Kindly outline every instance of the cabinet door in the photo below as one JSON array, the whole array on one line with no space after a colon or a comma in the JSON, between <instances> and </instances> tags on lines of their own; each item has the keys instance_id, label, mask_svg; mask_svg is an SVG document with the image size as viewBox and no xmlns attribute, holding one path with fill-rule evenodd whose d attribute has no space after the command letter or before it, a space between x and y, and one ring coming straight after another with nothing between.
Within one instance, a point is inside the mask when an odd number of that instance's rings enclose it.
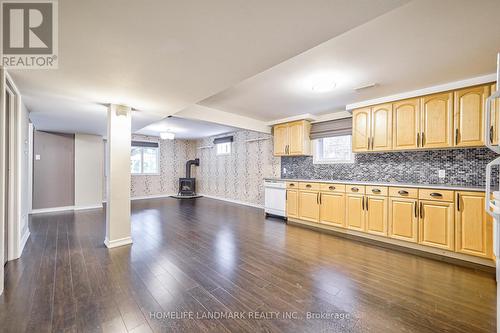
<instances>
[{"instance_id":1,"label":"cabinet door","mask_svg":"<svg viewBox=\"0 0 500 333\"><path fill-rule=\"evenodd\" d=\"M380 196L367 196L365 201L366 217L366 232L382 236L387 236L388 214L388 198Z\"/></svg>"},{"instance_id":2,"label":"cabinet door","mask_svg":"<svg viewBox=\"0 0 500 333\"><path fill-rule=\"evenodd\" d=\"M288 132L289 130L289 148L288 155L300 155L304 154L304 137L305 133L304 124L301 120L296 122L289 123Z\"/></svg>"},{"instance_id":3,"label":"cabinet door","mask_svg":"<svg viewBox=\"0 0 500 333\"><path fill-rule=\"evenodd\" d=\"M368 151L369 147L368 144L368 140L370 136L370 116L371 112L370 108L364 108L362 109L358 109L353 111L352 122L353 120L352 139L352 150L355 152L359 152Z\"/></svg>"},{"instance_id":4,"label":"cabinet door","mask_svg":"<svg viewBox=\"0 0 500 333\"><path fill-rule=\"evenodd\" d=\"M363 195L359 195L347 194L346 197L346 213L345 218L347 228L360 231L365 231L365 218L364 201L365 197Z\"/></svg>"},{"instance_id":5,"label":"cabinet door","mask_svg":"<svg viewBox=\"0 0 500 333\"><path fill-rule=\"evenodd\" d=\"M483 124L484 106L486 98L489 93L489 86L480 86L455 91L454 96L454 122L455 132L454 134L455 146L461 147L472 146L480 146L484 145L483 132L484 134Z\"/></svg>"},{"instance_id":6,"label":"cabinet door","mask_svg":"<svg viewBox=\"0 0 500 333\"><path fill-rule=\"evenodd\" d=\"M371 150L376 151L384 151L392 149L392 104L388 103L372 107L371 114Z\"/></svg>"},{"instance_id":7,"label":"cabinet door","mask_svg":"<svg viewBox=\"0 0 500 333\"><path fill-rule=\"evenodd\" d=\"M303 191L299 191L299 218L308 221L315 222L319 222L319 192Z\"/></svg>"},{"instance_id":8,"label":"cabinet door","mask_svg":"<svg viewBox=\"0 0 500 333\"><path fill-rule=\"evenodd\" d=\"M345 227L344 221L345 211L345 193L325 193L321 192L320 195L320 223L331 225L339 227Z\"/></svg>"},{"instance_id":9,"label":"cabinet door","mask_svg":"<svg viewBox=\"0 0 500 333\"><path fill-rule=\"evenodd\" d=\"M273 137L274 143L274 154L275 156L279 156L286 155L287 153L288 138L289 134L288 129L288 125L286 124L280 124L282 125L278 125L274 126L274 139Z\"/></svg>"},{"instance_id":10,"label":"cabinet door","mask_svg":"<svg viewBox=\"0 0 500 333\"><path fill-rule=\"evenodd\" d=\"M445 249L453 251L454 249L454 204L449 202L427 201L420 201L419 238L419 244Z\"/></svg>"},{"instance_id":11,"label":"cabinet door","mask_svg":"<svg viewBox=\"0 0 500 333\"><path fill-rule=\"evenodd\" d=\"M294 190L287 190L286 195L286 207L287 217L298 218L298 191Z\"/></svg>"},{"instance_id":12,"label":"cabinet door","mask_svg":"<svg viewBox=\"0 0 500 333\"><path fill-rule=\"evenodd\" d=\"M419 114L420 110L419 105L419 98L410 99L393 103L393 149L398 150L417 149L419 144L420 120Z\"/></svg>"},{"instance_id":13,"label":"cabinet door","mask_svg":"<svg viewBox=\"0 0 500 333\"><path fill-rule=\"evenodd\" d=\"M453 147L453 93L441 93L422 97L421 102L421 146L425 148L438 148Z\"/></svg>"},{"instance_id":14,"label":"cabinet door","mask_svg":"<svg viewBox=\"0 0 500 333\"><path fill-rule=\"evenodd\" d=\"M489 128L484 129L490 131L491 143L496 145L499 141L499 125L498 123L500 119L499 117L500 115L500 103L498 99L496 99L492 101L491 108L491 115L489 127ZM491 93L495 92L496 90L496 84L491 85Z\"/></svg>"},{"instance_id":15,"label":"cabinet door","mask_svg":"<svg viewBox=\"0 0 500 333\"><path fill-rule=\"evenodd\" d=\"M418 240L418 202L416 199L400 198L389 198L389 237L397 239L416 243Z\"/></svg>"},{"instance_id":16,"label":"cabinet door","mask_svg":"<svg viewBox=\"0 0 500 333\"><path fill-rule=\"evenodd\" d=\"M457 192L456 213L456 251L471 255L488 258L492 258L492 223L484 208L485 206L485 197L484 193L470 192Z\"/></svg>"}]
</instances>

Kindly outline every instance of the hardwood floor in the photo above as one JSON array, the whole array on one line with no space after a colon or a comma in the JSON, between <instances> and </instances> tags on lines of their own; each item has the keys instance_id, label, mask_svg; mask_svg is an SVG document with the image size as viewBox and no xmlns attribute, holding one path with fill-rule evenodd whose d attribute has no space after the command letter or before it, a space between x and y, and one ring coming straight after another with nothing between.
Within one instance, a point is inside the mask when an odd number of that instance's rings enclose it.
<instances>
[{"instance_id":1,"label":"hardwood floor","mask_svg":"<svg viewBox=\"0 0 500 333\"><path fill-rule=\"evenodd\" d=\"M34 215L30 222L31 236L21 259L6 264L6 288L0 300L0 332L156 332L167 331L196 332L200 331L225 332L496 332L496 283L491 274L394 251L284 224L280 220L264 219L262 210L204 198L185 201L169 199L133 201L132 230L134 245L109 250L104 247L104 211L97 210ZM306 318L308 311L331 318ZM211 320L208 315L220 316Z\"/></svg>"}]
</instances>

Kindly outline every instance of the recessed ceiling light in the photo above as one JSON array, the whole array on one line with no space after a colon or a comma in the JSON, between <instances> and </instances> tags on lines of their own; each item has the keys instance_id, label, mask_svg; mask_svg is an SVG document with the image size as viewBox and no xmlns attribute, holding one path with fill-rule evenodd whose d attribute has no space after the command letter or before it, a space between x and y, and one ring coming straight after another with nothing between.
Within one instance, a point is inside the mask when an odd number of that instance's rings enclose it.
<instances>
[{"instance_id":1,"label":"recessed ceiling light","mask_svg":"<svg viewBox=\"0 0 500 333\"><path fill-rule=\"evenodd\" d=\"M169 132L161 132L160 134L160 138L163 140L173 140L175 137L175 133Z\"/></svg>"},{"instance_id":2,"label":"recessed ceiling light","mask_svg":"<svg viewBox=\"0 0 500 333\"><path fill-rule=\"evenodd\" d=\"M312 86L312 90L315 92L319 92L319 93L332 91L336 86L336 84L331 78L327 77L320 77L322 78L318 78L313 82Z\"/></svg>"}]
</instances>

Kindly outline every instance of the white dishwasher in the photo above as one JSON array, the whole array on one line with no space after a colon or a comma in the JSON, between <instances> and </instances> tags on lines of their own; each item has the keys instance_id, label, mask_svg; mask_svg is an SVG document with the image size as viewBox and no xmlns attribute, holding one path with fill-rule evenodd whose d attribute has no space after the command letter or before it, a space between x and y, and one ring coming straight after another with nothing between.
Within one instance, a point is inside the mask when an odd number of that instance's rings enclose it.
<instances>
[{"instance_id":1,"label":"white dishwasher","mask_svg":"<svg viewBox=\"0 0 500 333\"><path fill-rule=\"evenodd\" d=\"M264 179L265 195L265 212L266 216L274 216L281 217L286 219L286 184L284 180Z\"/></svg>"}]
</instances>

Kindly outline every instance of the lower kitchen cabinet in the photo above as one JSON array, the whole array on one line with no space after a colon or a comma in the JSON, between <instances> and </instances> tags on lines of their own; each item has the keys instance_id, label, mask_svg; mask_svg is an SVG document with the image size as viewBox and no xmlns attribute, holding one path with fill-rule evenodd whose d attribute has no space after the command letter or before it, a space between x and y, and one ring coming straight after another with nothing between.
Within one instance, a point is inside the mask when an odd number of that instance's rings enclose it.
<instances>
[{"instance_id":1,"label":"lower kitchen cabinet","mask_svg":"<svg viewBox=\"0 0 500 333\"><path fill-rule=\"evenodd\" d=\"M456 251L467 254L482 257L489 258L493 258L492 247L492 240L493 236L491 219L484 209L485 205L485 197L484 193L472 192L456 192L456 208L455 217L456 233L455 237L456 243Z\"/></svg>"},{"instance_id":2,"label":"lower kitchen cabinet","mask_svg":"<svg viewBox=\"0 0 500 333\"><path fill-rule=\"evenodd\" d=\"M320 195L320 223L331 225L338 227L345 227L344 219L345 213L345 193L325 193L321 192Z\"/></svg>"},{"instance_id":3,"label":"lower kitchen cabinet","mask_svg":"<svg viewBox=\"0 0 500 333\"><path fill-rule=\"evenodd\" d=\"M387 236L388 216L388 198L380 196L367 196L365 201L366 219L366 232L382 236Z\"/></svg>"},{"instance_id":4,"label":"lower kitchen cabinet","mask_svg":"<svg viewBox=\"0 0 500 333\"><path fill-rule=\"evenodd\" d=\"M450 202L420 200L419 211L419 243L425 245L444 249L454 251L454 204Z\"/></svg>"},{"instance_id":5,"label":"lower kitchen cabinet","mask_svg":"<svg viewBox=\"0 0 500 333\"><path fill-rule=\"evenodd\" d=\"M299 196L298 200L299 204L299 218L306 221L315 222L319 222L319 214L320 210L319 199L319 192L315 191L304 191L300 190L298 196Z\"/></svg>"},{"instance_id":6,"label":"lower kitchen cabinet","mask_svg":"<svg viewBox=\"0 0 500 333\"><path fill-rule=\"evenodd\" d=\"M417 243L418 239L418 202L416 199L402 198L391 198L389 200L389 237L396 239Z\"/></svg>"},{"instance_id":7,"label":"lower kitchen cabinet","mask_svg":"<svg viewBox=\"0 0 500 333\"><path fill-rule=\"evenodd\" d=\"M286 195L286 211L287 217L297 218L299 217L298 210L298 191L296 190L287 190Z\"/></svg>"},{"instance_id":8,"label":"lower kitchen cabinet","mask_svg":"<svg viewBox=\"0 0 500 333\"><path fill-rule=\"evenodd\" d=\"M361 231L365 231L365 201L364 203L365 196L356 194L346 194L346 212L345 216L346 220L346 227L353 230Z\"/></svg>"}]
</instances>

